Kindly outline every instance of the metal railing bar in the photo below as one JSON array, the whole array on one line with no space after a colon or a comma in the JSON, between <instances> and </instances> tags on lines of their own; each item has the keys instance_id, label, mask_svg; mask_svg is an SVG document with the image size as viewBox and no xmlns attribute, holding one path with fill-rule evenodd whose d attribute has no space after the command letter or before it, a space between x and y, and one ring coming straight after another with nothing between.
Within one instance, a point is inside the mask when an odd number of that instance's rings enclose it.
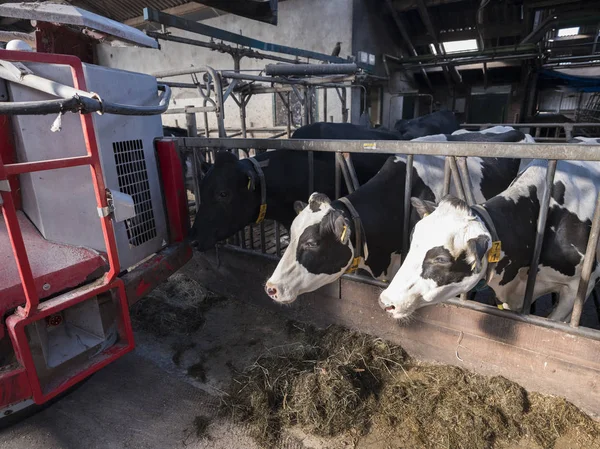
<instances>
[{"instance_id":1,"label":"metal railing bar","mask_svg":"<svg viewBox=\"0 0 600 449\"><path fill-rule=\"evenodd\" d=\"M522 313L529 314L533 296L539 263L545 231L551 195L557 164L557 160L548 160L546 172L545 189L540 207L540 211L537 223L536 239L531 261L529 266L529 270L523 305L523 309Z\"/></svg>"},{"instance_id":2,"label":"metal railing bar","mask_svg":"<svg viewBox=\"0 0 600 449\"><path fill-rule=\"evenodd\" d=\"M361 153L387 153L420 155L476 157L487 156L503 158L533 158L565 160L596 161L600 160L600 152L594 151L594 147L589 145L554 143L522 143L504 142L500 143L460 142L393 141L333 140L269 139L189 138L178 138L180 146L207 148L275 149Z\"/></svg>"},{"instance_id":3,"label":"metal railing bar","mask_svg":"<svg viewBox=\"0 0 600 449\"><path fill-rule=\"evenodd\" d=\"M598 241L600 234L600 195L598 195L596 201L594 214L592 220L592 225L582 268L581 277L573 307L570 324L573 327L578 327L580 323L584 303L587 298L587 293L598 245Z\"/></svg>"},{"instance_id":4,"label":"metal railing bar","mask_svg":"<svg viewBox=\"0 0 600 449\"><path fill-rule=\"evenodd\" d=\"M408 155L406 161L406 169L405 184L404 201L403 210L404 208L403 227L403 231L402 254L401 252L402 261L404 261L408 252L410 244L410 235L409 230L410 226L411 198L413 178L413 169L414 155Z\"/></svg>"}]
</instances>

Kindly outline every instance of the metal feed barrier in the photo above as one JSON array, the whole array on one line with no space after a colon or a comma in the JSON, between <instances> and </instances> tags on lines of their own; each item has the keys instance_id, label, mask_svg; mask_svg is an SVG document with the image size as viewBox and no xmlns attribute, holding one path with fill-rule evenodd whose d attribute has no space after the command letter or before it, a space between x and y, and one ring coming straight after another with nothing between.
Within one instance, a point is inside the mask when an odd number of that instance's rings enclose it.
<instances>
[{"instance_id":1,"label":"metal feed barrier","mask_svg":"<svg viewBox=\"0 0 600 449\"><path fill-rule=\"evenodd\" d=\"M200 151L224 149L254 150L281 149L304 151L326 151L339 153L337 160L341 170L336 170L336 181L339 185L341 178L338 173L343 174L350 191L354 190L351 176L347 169L352 164L343 164L342 154L357 153L393 153L407 155L407 173L410 173L414 155L446 156L444 175L444 193L449 192L452 181L459 196L469 204L474 204L466 166L466 157L487 156L510 158L535 158L539 155L548 161L545 190L538 219L535 245L530 267L523 313L506 312L487 305L457 299L451 300L451 304L513 319L582 336L600 341L600 331L579 326L586 292L588 287L600 231L600 196L596 202L592 228L584 259L582 274L570 324L560 323L540 317L529 315L542 245L550 200L550 194L558 160L577 160L600 161L600 154L594 146L574 144L526 144L522 143L440 142L312 140L247 139L180 138L179 145L182 149L195 152ZM275 254L266 254L264 231L261 231L260 251L264 257L277 260L282 250L278 242ZM385 283L358 275L344 275L349 278L380 287L387 287ZM404 205L406 211L410 207L411 187L412 180L410 174L406 178ZM408 221L409 213L405 213L403 255L408 249ZM235 251L256 253L242 247L231 247ZM280 234L276 225L277 243Z\"/></svg>"}]
</instances>

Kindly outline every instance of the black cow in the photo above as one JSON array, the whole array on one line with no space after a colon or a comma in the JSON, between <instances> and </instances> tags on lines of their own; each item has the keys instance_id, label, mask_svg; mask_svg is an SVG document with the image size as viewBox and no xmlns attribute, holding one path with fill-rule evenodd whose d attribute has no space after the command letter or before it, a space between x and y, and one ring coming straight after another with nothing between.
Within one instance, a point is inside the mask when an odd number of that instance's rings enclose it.
<instances>
[{"instance_id":1,"label":"black cow","mask_svg":"<svg viewBox=\"0 0 600 449\"><path fill-rule=\"evenodd\" d=\"M249 160L238 160L232 155L224 152L218 154L215 164L201 181L200 190L200 207L190 234L190 240L201 250L209 249L219 241L229 237L258 219L260 207L260 182L255 168ZM264 153L253 158L261 164L266 181L267 202L266 219L277 220L288 229L294 218L293 203L297 200L306 198L308 194L308 157L305 151L296 151L279 150ZM292 137L299 139L395 140L401 140L398 134L394 132L371 129L358 125L322 122L304 126L295 131ZM315 189L331 197L335 196L335 159L332 153L314 152L314 169ZM377 154L357 154L353 154L353 162L360 185L364 184L376 174L383 165L389 155ZM344 182L342 183L342 194L346 194ZM255 185L254 189L247 188Z\"/></svg>"},{"instance_id":2,"label":"black cow","mask_svg":"<svg viewBox=\"0 0 600 449\"><path fill-rule=\"evenodd\" d=\"M449 111L439 111L427 115L407 120L398 120L394 126L395 131L401 135L401 140L411 140L420 137L438 134L451 134L459 128L459 124L453 112Z\"/></svg>"}]
</instances>

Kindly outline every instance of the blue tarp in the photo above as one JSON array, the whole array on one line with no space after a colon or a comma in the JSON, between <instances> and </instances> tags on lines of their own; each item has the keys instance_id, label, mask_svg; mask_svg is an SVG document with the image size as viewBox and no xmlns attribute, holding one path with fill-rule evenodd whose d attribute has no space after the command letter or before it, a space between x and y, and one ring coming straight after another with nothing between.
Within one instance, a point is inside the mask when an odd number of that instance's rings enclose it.
<instances>
[{"instance_id":1,"label":"blue tarp","mask_svg":"<svg viewBox=\"0 0 600 449\"><path fill-rule=\"evenodd\" d=\"M554 79L560 79L564 81L564 84L576 90L584 92L600 92L600 77L586 77L570 75L552 70L542 69L540 75L545 78Z\"/></svg>"}]
</instances>

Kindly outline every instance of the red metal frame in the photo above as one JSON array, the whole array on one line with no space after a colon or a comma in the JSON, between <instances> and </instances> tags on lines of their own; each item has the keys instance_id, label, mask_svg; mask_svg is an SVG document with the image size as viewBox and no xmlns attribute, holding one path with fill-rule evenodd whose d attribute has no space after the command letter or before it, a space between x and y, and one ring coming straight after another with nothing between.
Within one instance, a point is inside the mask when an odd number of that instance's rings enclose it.
<instances>
[{"instance_id":1,"label":"red metal frame","mask_svg":"<svg viewBox=\"0 0 600 449\"><path fill-rule=\"evenodd\" d=\"M35 403L40 404L62 392L107 364L133 349L134 344L123 280L116 278L119 271L119 262L113 226L109 216L100 217L109 265L109 272L98 281L47 301L40 305L31 268L18 221L15 204L11 192L0 191L3 202L1 206L6 224L26 299L25 308L19 307L15 313L7 319L7 325L17 358L26 371ZM122 344L108 349L98 361L87 367L49 392L42 391L25 333L25 326L31 323L104 292L117 289L122 311L123 326L121 330ZM5 165L0 154L0 180L7 180L9 175L46 170L86 165L90 167L98 209L107 207L106 190L104 183L92 117L88 114L80 114L87 156ZM65 55L0 50L0 59L9 61L26 62L37 62L70 66L75 89L87 90L82 63L77 57Z\"/></svg>"},{"instance_id":2,"label":"red metal frame","mask_svg":"<svg viewBox=\"0 0 600 449\"><path fill-rule=\"evenodd\" d=\"M12 129L10 117L5 115L0 115L0 158L10 164L16 162L16 152L14 146L14 142L12 133ZM9 176L9 181L12 194L16 209L20 209L21 205L20 186L18 178L15 176Z\"/></svg>"},{"instance_id":3,"label":"red metal frame","mask_svg":"<svg viewBox=\"0 0 600 449\"><path fill-rule=\"evenodd\" d=\"M182 242L187 235L189 228L189 219L187 193L183 179L184 179L183 171L175 140L171 139L160 139L156 141L156 148L157 152L165 202L169 206L167 209L171 242Z\"/></svg>"}]
</instances>

